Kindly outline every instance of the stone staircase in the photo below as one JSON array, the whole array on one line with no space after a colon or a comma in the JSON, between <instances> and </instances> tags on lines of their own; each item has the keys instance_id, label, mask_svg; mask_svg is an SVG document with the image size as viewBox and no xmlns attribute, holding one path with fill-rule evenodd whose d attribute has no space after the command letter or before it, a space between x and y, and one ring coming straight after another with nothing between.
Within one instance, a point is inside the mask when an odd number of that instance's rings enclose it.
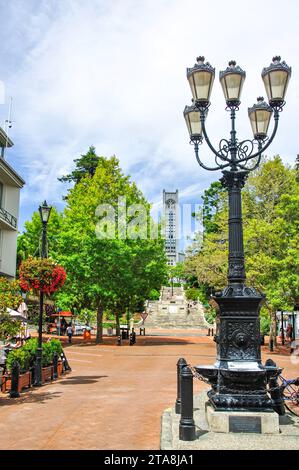
<instances>
[{"instance_id":1,"label":"stone staircase","mask_svg":"<svg viewBox=\"0 0 299 470\"><path fill-rule=\"evenodd\" d=\"M162 287L159 301L149 301L146 310L148 316L145 322L145 328L206 328L210 326L206 321L204 315L204 306L199 302L191 302L186 300L183 287L174 287L172 292L172 287Z\"/></svg>"}]
</instances>

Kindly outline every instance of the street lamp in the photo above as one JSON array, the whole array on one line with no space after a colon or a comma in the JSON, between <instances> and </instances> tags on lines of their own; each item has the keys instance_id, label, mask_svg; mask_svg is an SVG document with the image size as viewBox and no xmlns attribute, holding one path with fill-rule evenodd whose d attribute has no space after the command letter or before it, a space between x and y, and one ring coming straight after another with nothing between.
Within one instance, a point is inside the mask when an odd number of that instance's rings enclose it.
<instances>
[{"instance_id":1,"label":"street lamp","mask_svg":"<svg viewBox=\"0 0 299 470\"><path fill-rule=\"evenodd\" d=\"M248 109L249 116L254 138L241 141L237 139L236 122L236 113L241 103L240 98L246 74L234 61L230 61L226 70L220 72L220 80L226 103L226 109L230 112L231 130L229 139L220 139L218 150L211 143L205 126L215 72L214 68L201 56L193 68L186 71L194 102L192 106L185 108L184 115L190 137L190 142L194 147L197 162L203 168L210 171L222 170L221 184L228 190L229 212L228 223L229 227L228 286L212 297L218 306L216 340L217 346L217 360L214 366L199 366L195 368L198 374L208 380L212 388L207 394L215 410L271 410L276 405L267 392L267 384L275 379L281 370L275 366L264 366L261 361L259 312L265 297L253 288L246 286L243 237L241 190L250 171L258 167L263 152L269 147L277 132L279 117L285 103L285 94L291 74L291 68L277 56L273 58L271 65L262 71L262 78L264 82L269 103L260 97L255 105ZM199 157L199 146L205 140L215 159L215 166L205 165ZM270 137L267 137L272 113L274 117L274 128Z\"/></svg>"},{"instance_id":2,"label":"street lamp","mask_svg":"<svg viewBox=\"0 0 299 470\"><path fill-rule=\"evenodd\" d=\"M40 290L39 314L38 333L38 345L36 359L35 377L34 386L42 386L42 336L43 314L44 294L42 290ZM42 239L41 254L41 258L47 258L48 255L47 250L47 225L49 220L50 214L52 207L47 205L45 200L44 202L39 208L40 217L42 225Z\"/></svg>"}]
</instances>

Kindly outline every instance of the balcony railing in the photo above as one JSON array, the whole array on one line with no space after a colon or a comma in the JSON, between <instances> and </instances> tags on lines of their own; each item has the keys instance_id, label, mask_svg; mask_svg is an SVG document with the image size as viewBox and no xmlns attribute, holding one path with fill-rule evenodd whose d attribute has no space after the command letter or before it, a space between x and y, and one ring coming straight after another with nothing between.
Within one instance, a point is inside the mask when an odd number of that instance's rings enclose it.
<instances>
[{"instance_id":1,"label":"balcony railing","mask_svg":"<svg viewBox=\"0 0 299 470\"><path fill-rule=\"evenodd\" d=\"M0 207L0 219L4 221L10 225L14 228L16 229L17 227L17 218L12 215L4 209Z\"/></svg>"}]
</instances>

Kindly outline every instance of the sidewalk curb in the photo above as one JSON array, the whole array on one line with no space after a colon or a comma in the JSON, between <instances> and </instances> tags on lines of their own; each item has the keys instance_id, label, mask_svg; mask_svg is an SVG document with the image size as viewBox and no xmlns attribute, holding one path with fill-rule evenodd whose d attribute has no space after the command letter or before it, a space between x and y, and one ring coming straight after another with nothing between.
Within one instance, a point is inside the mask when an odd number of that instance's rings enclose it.
<instances>
[{"instance_id":1,"label":"sidewalk curb","mask_svg":"<svg viewBox=\"0 0 299 470\"><path fill-rule=\"evenodd\" d=\"M172 450L173 443L172 428L172 408L167 408L163 413L161 419L161 432L160 445L160 449L167 450Z\"/></svg>"}]
</instances>

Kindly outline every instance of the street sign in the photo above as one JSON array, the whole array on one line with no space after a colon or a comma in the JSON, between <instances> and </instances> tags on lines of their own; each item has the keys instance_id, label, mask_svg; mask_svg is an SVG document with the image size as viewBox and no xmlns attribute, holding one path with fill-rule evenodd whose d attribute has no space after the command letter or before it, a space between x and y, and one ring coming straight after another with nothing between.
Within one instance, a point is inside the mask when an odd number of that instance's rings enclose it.
<instances>
[{"instance_id":1,"label":"street sign","mask_svg":"<svg viewBox=\"0 0 299 470\"><path fill-rule=\"evenodd\" d=\"M141 312L143 313L140 313L141 318L142 316L143 321L145 321L148 315L149 314L145 312Z\"/></svg>"}]
</instances>

